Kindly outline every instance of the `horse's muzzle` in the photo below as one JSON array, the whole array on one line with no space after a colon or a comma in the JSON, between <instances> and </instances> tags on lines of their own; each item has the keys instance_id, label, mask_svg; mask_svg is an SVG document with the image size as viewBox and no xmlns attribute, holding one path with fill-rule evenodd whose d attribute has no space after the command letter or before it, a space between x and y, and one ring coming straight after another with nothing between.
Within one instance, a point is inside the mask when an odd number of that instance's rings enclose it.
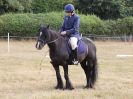
<instances>
[{"instance_id":1,"label":"horse's muzzle","mask_svg":"<svg viewBox=\"0 0 133 99\"><path fill-rule=\"evenodd\" d=\"M40 43L42 42L37 42L36 47L39 51L40 50L42 49L44 45L42 44Z\"/></svg>"}]
</instances>

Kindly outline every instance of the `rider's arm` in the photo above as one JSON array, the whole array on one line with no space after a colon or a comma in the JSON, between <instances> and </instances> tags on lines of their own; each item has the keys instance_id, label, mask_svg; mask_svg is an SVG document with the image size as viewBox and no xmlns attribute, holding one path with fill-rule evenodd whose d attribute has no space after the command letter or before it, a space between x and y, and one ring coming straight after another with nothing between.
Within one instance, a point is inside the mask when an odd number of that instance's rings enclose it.
<instances>
[{"instance_id":1,"label":"rider's arm","mask_svg":"<svg viewBox=\"0 0 133 99\"><path fill-rule=\"evenodd\" d=\"M78 17L76 17L74 23L74 27L71 29L66 31L67 36L68 35L73 34L79 32L80 20L80 18Z\"/></svg>"}]
</instances>

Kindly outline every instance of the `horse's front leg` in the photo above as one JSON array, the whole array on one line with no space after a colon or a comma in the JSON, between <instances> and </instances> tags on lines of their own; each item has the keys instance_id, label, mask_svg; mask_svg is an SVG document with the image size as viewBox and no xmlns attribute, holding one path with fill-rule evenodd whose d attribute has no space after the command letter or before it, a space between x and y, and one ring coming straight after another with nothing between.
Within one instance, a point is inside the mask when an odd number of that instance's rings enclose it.
<instances>
[{"instance_id":1,"label":"horse's front leg","mask_svg":"<svg viewBox=\"0 0 133 99\"><path fill-rule=\"evenodd\" d=\"M66 66L63 66L64 71L64 75L66 82L66 89L68 89L73 90L74 88L69 78L68 71L68 65L64 65Z\"/></svg>"},{"instance_id":2,"label":"horse's front leg","mask_svg":"<svg viewBox=\"0 0 133 99\"><path fill-rule=\"evenodd\" d=\"M59 89L64 89L63 84L63 83L60 73L59 65L52 63L53 66L55 70L56 74L57 82L57 86L54 88Z\"/></svg>"}]
</instances>

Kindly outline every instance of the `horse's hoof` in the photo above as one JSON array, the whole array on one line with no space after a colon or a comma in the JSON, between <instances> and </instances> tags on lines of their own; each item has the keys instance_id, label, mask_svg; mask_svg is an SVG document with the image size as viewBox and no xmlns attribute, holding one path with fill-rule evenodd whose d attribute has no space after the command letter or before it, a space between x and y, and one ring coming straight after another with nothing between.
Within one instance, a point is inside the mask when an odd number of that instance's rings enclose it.
<instances>
[{"instance_id":1,"label":"horse's hoof","mask_svg":"<svg viewBox=\"0 0 133 99\"><path fill-rule=\"evenodd\" d=\"M83 88L85 89L94 88L91 86L87 85Z\"/></svg>"},{"instance_id":2,"label":"horse's hoof","mask_svg":"<svg viewBox=\"0 0 133 99\"><path fill-rule=\"evenodd\" d=\"M70 90L74 90L74 88L66 88L64 89Z\"/></svg>"},{"instance_id":3,"label":"horse's hoof","mask_svg":"<svg viewBox=\"0 0 133 99\"><path fill-rule=\"evenodd\" d=\"M90 87L87 86L83 87L83 89L90 89L88 88Z\"/></svg>"},{"instance_id":4,"label":"horse's hoof","mask_svg":"<svg viewBox=\"0 0 133 99\"><path fill-rule=\"evenodd\" d=\"M62 86L57 85L55 88L56 89L60 89L64 90L64 87Z\"/></svg>"},{"instance_id":5,"label":"horse's hoof","mask_svg":"<svg viewBox=\"0 0 133 99\"><path fill-rule=\"evenodd\" d=\"M66 89L71 90L74 90L74 87L72 86L66 86L65 90Z\"/></svg>"}]
</instances>

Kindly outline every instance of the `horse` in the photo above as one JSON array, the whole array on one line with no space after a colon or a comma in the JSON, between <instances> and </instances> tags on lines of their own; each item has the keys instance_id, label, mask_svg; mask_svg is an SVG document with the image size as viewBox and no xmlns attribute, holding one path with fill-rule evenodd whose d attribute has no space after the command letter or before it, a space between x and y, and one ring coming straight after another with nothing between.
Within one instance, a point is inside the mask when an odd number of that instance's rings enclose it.
<instances>
[{"instance_id":1,"label":"horse","mask_svg":"<svg viewBox=\"0 0 133 99\"><path fill-rule=\"evenodd\" d=\"M57 83L56 89L64 89L64 87L61 75L60 76L60 71L59 66L63 66L64 73L64 77L66 81L66 84L65 89L72 90L74 89L73 85L70 80L69 77L68 69L68 65L73 65L71 64L72 60L71 55L69 54L67 46L68 41L68 37L66 37L62 36L59 32L53 31L55 30L50 29L49 25L47 26L42 25L41 27L40 25L39 32L37 34L37 40L36 47L39 51L40 50L47 44L49 48L49 54L51 61L51 63L56 73ZM81 40L86 44L87 48L87 52L83 53L82 55L78 55L78 57L80 64L84 71L85 72L87 84L86 85L84 88L94 88L94 86L98 77L98 68L96 52L96 47L92 40L88 39L90 38L82 37Z\"/></svg>"}]
</instances>

